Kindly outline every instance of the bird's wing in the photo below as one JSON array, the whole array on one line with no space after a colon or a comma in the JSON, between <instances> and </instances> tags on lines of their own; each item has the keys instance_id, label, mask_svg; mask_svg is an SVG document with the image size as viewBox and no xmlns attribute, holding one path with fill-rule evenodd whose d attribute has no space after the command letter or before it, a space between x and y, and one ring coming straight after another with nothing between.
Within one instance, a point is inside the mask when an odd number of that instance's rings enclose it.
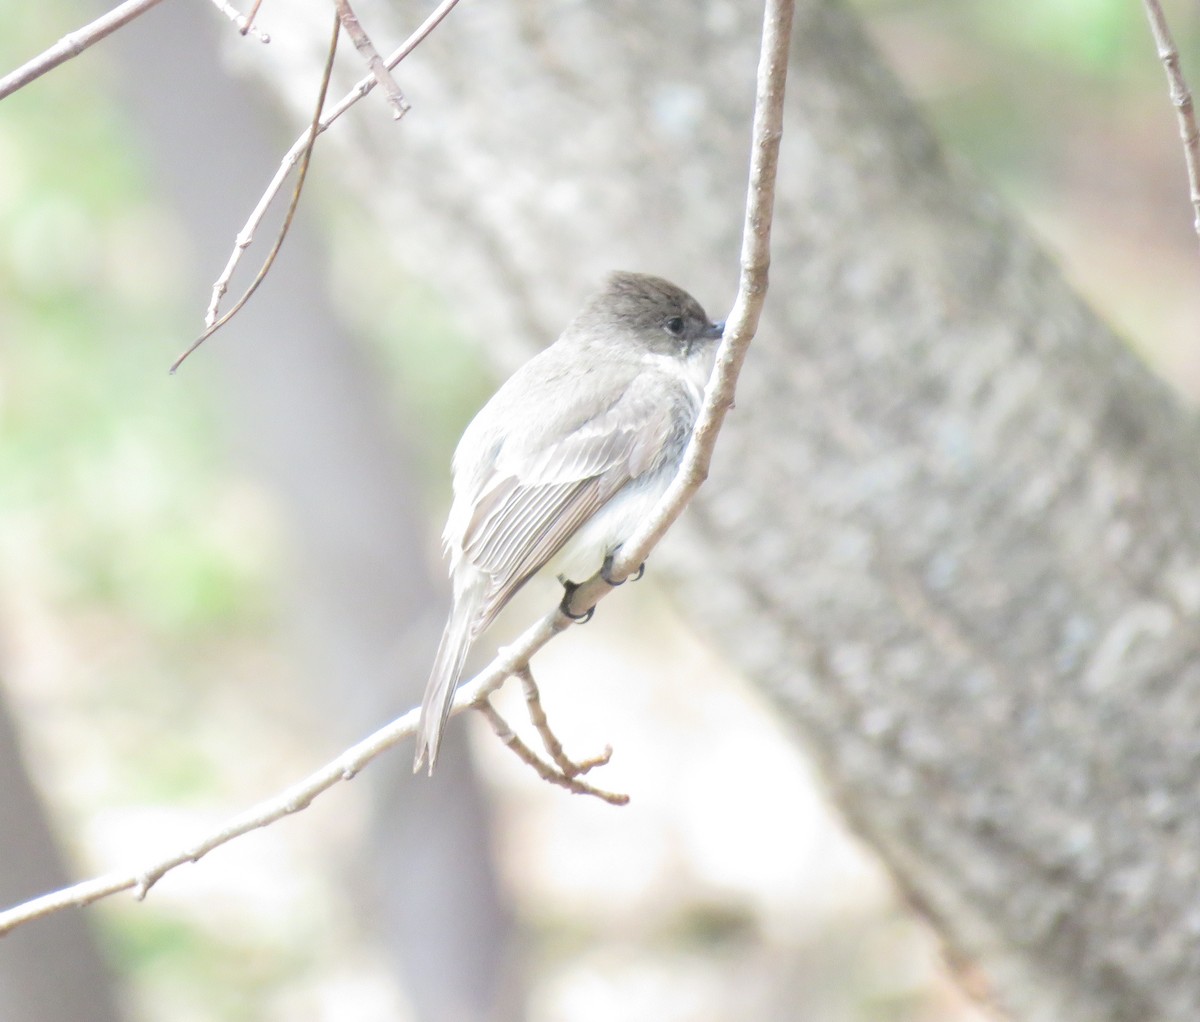
<instances>
[{"instance_id":1,"label":"bird's wing","mask_svg":"<svg viewBox=\"0 0 1200 1022\"><path fill-rule=\"evenodd\" d=\"M473 632L482 632L515 591L533 574L547 563L579 528L626 484L655 468L676 431L670 403L651 399L650 390L635 379L616 402L585 420L555 443L538 448L506 441L497 445L488 471L479 472L461 542L462 556L490 580Z\"/></svg>"}]
</instances>

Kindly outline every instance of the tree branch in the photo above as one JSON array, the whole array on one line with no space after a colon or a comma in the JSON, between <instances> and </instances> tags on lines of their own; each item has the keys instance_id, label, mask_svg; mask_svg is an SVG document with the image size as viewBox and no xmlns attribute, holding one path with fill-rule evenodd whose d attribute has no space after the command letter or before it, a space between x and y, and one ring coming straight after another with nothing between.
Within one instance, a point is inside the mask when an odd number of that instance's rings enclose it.
<instances>
[{"instance_id":1,"label":"tree branch","mask_svg":"<svg viewBox=\"0 0 1200 1022\"><path fill-rule=\"evenodd\" d=\"M56 44L7 75L0 79L0 99L3 99L59 65L76 56L92 45L158 4L162 0L127 0L104 15L79 29L64 36Z\"/></svg>"},{"instance_id":2,"label":"tree branch","mask_svg":"<svg viewBox=\"0 0 1200 1022\"><path fill-rule=\"evenodd\" d=\"M551 728L540 700L540 692L529 666L517 673L522 686L529 717L546 751L563 775L570 777L580 776L609 763L613 753L612 747L607 745L600 755L580 761L574 761L567 757L561 743Z\"/></svg>"},{"instance_id":3,"label":"tree branch","mask_svg":"<svg viewBox=\"0 0 1200 1022\"><path fill-rule=\"evenodd\" d=\"M1158 0L1143 0L1159 57L1165 68L1169 85L1171 102L1175 108L1183 146L1190 191L1190 198L1194 211L1194 229L1200 237L1200 130L1197 125L1193 99L1180 69L1179 55L1160 4Z\"/></svg>"},{"instance_id":4,"label":"tree branch","mask_svg":"<svg viewBox=\"0 0 1200 1022\"><path fill-rule=\"evenodd\" d=\"M767 0L758 73L747 206L744 226L739 291L706 393L704 404L679 476L643 529L628 542L611 569L617 582L626 577L644 560L705 479L720 426L732 401L738 375L758 323L766 293L771 227L793 4L793 0ZM292 787L250 809L188 847L131 872L110 874L31 900L0 913L0 936L24 923L70 906L82 906L123 890L133 890L140 899L167 872L187 862L195 862L219 845L306 808L313 799L339 782L353 778L367 763L415 732L420 711L414 708L362 741ZM559 607L529 627L510 647L503 648L489 666L457 690L452 714L479 704L511 677L527 671L533 655L573 622ZM598 573L575 590L570 611L577 614L597 604L614 589Z\"/></svg>"},{"instance_id":5,"label":"tree branch","mask_svg":"<svg viewBox=\"0 0 1200 1022\"><path fill-rule=\"evenodd\" d=\"M298 137L281 161L280 165L237 237L227 264L213 285L212 294L205 316L205 327L209 334L215 329L220 315L220 302L244 253L253 241L255 232L291 170L310 144L310 139L322 133L351 107L373 90L378 82L374 74L361 79L317 124L314 136L308 129ZM386 70L392 70L430 34L456 5L459 0L443 0L438 6L398 49L393 52L384 63Z\"/></svg>"},{"instance_id":6,"label":"tree branch","mask_svg":"<svg viewBox=\"0 0 1200 1022\"><path fill-rule=\"evenodd\" d=\"M255 19L263 1L264 0L254 0L250 9L244 17L243 22L239 30L241 34L245 35L253 28ZM269 37L265 37L269 42Z\"/></svg>"},{"instance_id":7,"label":"tree branch","mask_svg":"<svg viewBox=\"0 0 1200 1022\"><path fill-rule=\"evenodd\" d=\"M224 0L211 0L216 9L233 23L241 35L253 34L257 39L265 44L270 42L270 36L253 25L253 21L261 2L255 3L249 15L243 15Z\"/></svg>"},{"instance_id":8,"label":"tree branch","mask_svg":"<svg viewBox=\"0 0 1200 1022\"><path fill-rule=\"evenodd\" d=\"M94 44L158 4L162 0L127 0L101 17L60 39L56 44L0 79L0 101L61 64L75 57ZM261 0L256 3L250 15L244 17L222 0L212 0L217 9L236 25L242 35L252 32L263 44L271 41L267 34L251 26Z\"/></svg>"},{"instance_id":9,"label":"tree branch","mask_svg":"<svg viewBox=\"0 0 1200 1022\"><path fill-rule=\"evenodd\" d=\"M403 94L350 5L348 0L335 0L341 24L366 62L377 84L383 86L393 110L393 119L400 119L411 107Z\"/></svg>"},{"instance_id":10,"label":"tree branch","mask_svg":"<svg viewBox=\"0 0 1200 1022\"><path fill-rule=\"evenodd\" d=\"M773 218L779 146L783 130L783 109L793 9L791 0L767 0L757 78L748 190L742 240L741 269L737 299L730 314L694 432L678 474L649 520L621 546L608 573L617 584L639 571L650 552L677 519L708 476L717 435L733 402L737 379L758 326L768 286L771 229Z\"/></svg>"},{"instance_id":11,"label":"tree branch","mask_svg":"<svg viewBox=\"0 0 1200 1022\"><path fill-rule=\"evenodd\" d=\"M578 778L587 771L567 760L568 766L564 768L561 764L556 768L543 760L518 737L488 699L485 698L474 706L486 719L496 735L519 759L534 770L545 782L562 787L575 794L589 795L615 806L626 806L630 800L628 795L604 790ZM582 766L598 765L589 763Z\"/></svg>"},{"instance_id":12,"label":"tree branch","mask_svg":"<svg viewBox=\"0 0 1200 1022\"><path fill-rule=\"evenodd\" d=\"M173 375L183 362L215 332L235 315L250 299L270 270L282 247L297 209L318 133L317 128L323 111L336 53L340 27L343 23L340 12L335 17L319 90L309 129L305 137L306 141L300 160L300 167L289 205L275 241L256 276L232 308L219 319L209 325L171 365L169 372Z\"/></svg>"}]
</instances>

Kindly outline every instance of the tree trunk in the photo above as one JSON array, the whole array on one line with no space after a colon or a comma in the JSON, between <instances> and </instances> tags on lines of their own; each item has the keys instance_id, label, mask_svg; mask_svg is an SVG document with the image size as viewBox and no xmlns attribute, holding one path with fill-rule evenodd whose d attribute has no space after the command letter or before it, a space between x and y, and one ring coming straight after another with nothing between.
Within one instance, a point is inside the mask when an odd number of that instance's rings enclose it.
<instances>
[{"instance_id":1,"label":"tree trunk","mask_svg":"<svg viewBox=\"0 0 1200 1022\"><path fill-rule=\"evenodd\" d=\"M65 913L28 925L0 940L0 1017L17 1022L120 1022L125 1017L118 1005L109 970L98 949L89 918L79 913ZM67 885L69 873L38 795L23 760L7 705L0 689L0 904L10 905L43 892Z\"/></svg>"},{"instance_id":2,"label":"tree trunk","mask_svg":"<svg viewBox=\"0 0 1200 1022\"><path fill-rule=\"evenodd\" d=\"M1194 1022L1200 1001L1200 807L1195 782L1200 744L1200 546L1195 425L1174 398L1074 296L1050 261L985 190L947 161L840 3L803 0L797 13L769 307L711 478L685 529L693 541L678 573L681 598L733 661L765 689L817 759L845 811L960 958L977 961L1014 1019ZM551 338L589 286L611 267L648 270L679 280L718 313L735 280L758 25L757 5L493 3L462 6L397 73L415 108L397 129L375 94L330 136L355 147L340 169L361 185L418 273L442 290L492 352ZM425 12L413 2L359 10L378 40L400 38Z\"/></svg>"},{"instance_id":3,"label":"tree trunk","mask_svg":"<svg viewBox=\"0 0 1200 1022\"><path fill-rule=\"evenodd\" d=\"M303 217L290 234L280 265L288 268L261 288L225 334L216 337L203 352L223 373L217 387L228 402L227 434L232 452L255 470L283 508L296 567L290 639L313 689L296 693L298 700L315 699L328 726L328 756L417 701L442 623L427 566L425 528L411 458L394 426L380 378L332 308L318 239ZM358 780L372 789L371 839L346 875L366 930L374 933L391 959L420 1022L502 1022L519 1016L514 923L497 887L487 815L464 742L457 736L432 782L413 784L407 755L388 756ZM198 281L228 256L231 208L240 212L278 164L276 121L222 67L216 41L232 30L203 5L171 3L130 26L115 40L125 51L125 100L154 155L154 168L192 243ZM197 138L214 143L210 156L225 155L219 189L213 186L213 162L195 157ZM146 81L187 81L187 89L147 88ZM205 370L199 358L181 370L181 382Z\"/></svg>"}]
</instances>

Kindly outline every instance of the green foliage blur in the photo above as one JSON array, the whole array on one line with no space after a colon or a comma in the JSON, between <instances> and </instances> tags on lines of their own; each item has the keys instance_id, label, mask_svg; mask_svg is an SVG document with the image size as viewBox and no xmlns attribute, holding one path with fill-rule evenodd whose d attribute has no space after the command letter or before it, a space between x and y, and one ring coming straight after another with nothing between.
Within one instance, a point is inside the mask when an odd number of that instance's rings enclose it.
<instances>
[{"instance_id":1,"label":"green foliage blur","mask_svg":"<svg viewBox=\"0 0 1200 1022\"><path fill-rule=\"evenodd\" d=\"M204 392L169 381L165 367L186 333L179 282L183 256L175 225L151 196L131 130L104 91L93 86L102 53L86 67L68 65L7 100L0 111L0 500L0 535L7 567L22 564L22 584L42 590L56 602L123 613L176 640L228 626L253 608L257 568L231 538L221 507L229 500ZM0 64L10 67L45 42L46 6L13 8L0 41ZM75 14L70 9L58 12L63 25Z\"/></svg>"}]
</instances>

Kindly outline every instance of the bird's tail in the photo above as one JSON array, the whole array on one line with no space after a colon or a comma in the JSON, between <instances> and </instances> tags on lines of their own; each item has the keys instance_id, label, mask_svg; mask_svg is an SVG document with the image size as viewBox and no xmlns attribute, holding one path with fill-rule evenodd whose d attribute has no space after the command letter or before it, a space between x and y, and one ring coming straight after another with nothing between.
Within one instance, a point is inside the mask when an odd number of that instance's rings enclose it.
<instances>
[{"instance_id":1,"label":"bird's tail","mask_svg":"<svg viewBox=\"0 0 1200 1022\"><path fill-rule=\"evenodd\" d=\"M478 594L471 588L456 596L455 603L445 627L425 691L418 725L416 750L413 769L415 774L426 761L431 774L437 758L444 727L449 716L453 698L473 636L472 632L477 610Z\"/></svg>"}]
</instances>

